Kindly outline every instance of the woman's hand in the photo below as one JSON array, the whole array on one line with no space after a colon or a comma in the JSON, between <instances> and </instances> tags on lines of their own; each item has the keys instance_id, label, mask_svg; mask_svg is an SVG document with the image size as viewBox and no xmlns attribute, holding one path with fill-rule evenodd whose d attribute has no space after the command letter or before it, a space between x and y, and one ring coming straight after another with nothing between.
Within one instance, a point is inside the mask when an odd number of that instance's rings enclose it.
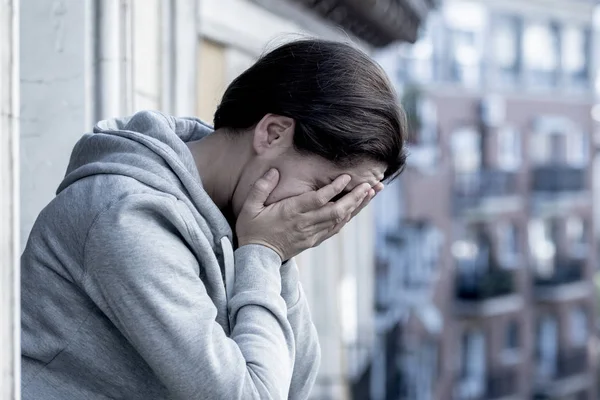
<instances>
[{"instance_id":1,"label":"woman's hand","mask_svg":"<svg viewBox=\"0 0 600 400\"><path fill-rule=\"evenodd\" d=\"M318 245L340 231L342 227L364 207L377 192L384 188L380 183L373 188L367 183L359 184L350 192L336 202L330 201L345 189L351 179L349 175L342 175L323 188L277 202L268 206L263 205L278 183L279 175L277 170L271 169L255 183L248 196L237 219L236 230L239 245L258 244L266 246L277 252L282 260L287 260L307 249Z\"/></svg>"}]
</instances>

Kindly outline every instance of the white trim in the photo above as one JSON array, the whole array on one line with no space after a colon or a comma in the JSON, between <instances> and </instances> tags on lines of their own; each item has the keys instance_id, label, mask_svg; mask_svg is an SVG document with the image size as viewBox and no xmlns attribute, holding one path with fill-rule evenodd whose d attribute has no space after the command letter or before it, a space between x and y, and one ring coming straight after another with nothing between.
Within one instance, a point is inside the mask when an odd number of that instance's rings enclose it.
<instances>
[{"instance_id":1,"label":"white trim","mask_svg":"<svg viewBox=\"0 0 600 400\"><path fill-rule=\"evenodd\" d=\"M283 19L256 5L244 0L203 0L200 4L200 34L209 39L242 50L255 57L263 53L265 44L278 39L287 39L294 33L309 34L293 22Z\"/></svg>"},{"instance_id":2,"label":"white trim","mask_svg":"<svg viewBox=\"0 0 600 400\"><path fill-rule=\"evenodd\" d=\"M366 51L370 50L364 43L349 35L325 21L315 17L309 12L299 7L282 2L273 2L269 0L253 0L253 2L245 0L201 0L198 13L200 31L198 31L201 36L229 47L234 47L253 57L258 57L267 49L302 36L316 36L328 39L352 42Z\"/></svg>"},{"instance_id":3,"label":"white trim","mask_svg":"<svg viewBox=\"0 0 600 400\"><path fill-rule=\"evenodd\" d=\"M19 0L5 0L0 3L0 225L0 344L0 399L20 399L20 309L19 234L18 224L19 206L19 133L18 128L19 108Z\"/></svg>"},{"instance_id":4,"label":"white trim","mask_svg":"<svg viewBox=\"0 0 600 400\"><path fill-rule=\"evenodd\" d=\"M197 34L198 30L197 5L197 1L192 0L190 1L175 1L174 3L172 27L173 41L174 68L172 77L173 81L173 114L179 116L192 116L196 114L196 96L197 88L196 83L197 57L198 41Z\"/></svg>"}]
</instances>

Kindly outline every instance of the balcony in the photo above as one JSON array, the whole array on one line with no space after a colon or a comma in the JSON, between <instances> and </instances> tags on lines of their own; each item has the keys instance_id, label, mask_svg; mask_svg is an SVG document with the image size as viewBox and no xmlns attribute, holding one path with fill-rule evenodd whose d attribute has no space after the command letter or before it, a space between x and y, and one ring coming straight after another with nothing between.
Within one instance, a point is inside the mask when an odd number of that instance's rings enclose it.
<instances>
[{"instance_id":1,"label":"balcony","mask_svg":"<svg viewBox=\"0 0 600 400\"><path fill-rule=\"evenodd\" d=\"M487 383L487 394L485 398L489 400L493 400L513 396L518 394L519 390L518 374L516 368L507 368L503 370L492 371L488 376Z\"/></svg>"},{"instance_id":2,"label":"balcony","mask_svg":"<svg viewBox=\"0 0 600 400\"><path fill-rule=\"evenodd\" d=\"M556 367L554 373L550 375L541 376L537 376L535 388L536 398L552 398L568 396L589 388L592 380L588 357L588 351L586 347L582 348L572 349L560 352L556 360Z\"/></svg>"},{"instance_id":3,"label":"balcony","mask_svg":"<svg viewBox=\"0 0 600 400\"><path fill-rule=\"evenodd\" d=\"M584 270L585 264L583 260L570 260L568 261L558 261L555 263L554 272L547 276L541 276L539 275L535 277L535 285L538 287L545 287L563 285L580 281L585 278Z\"/></svg>"},{"instance_id":4,"label":"balcony","mask_svg":"<svg viewBox=\"0 0 600 400\"><path fill-rule=\"evenodd\" d=\"M491 269L481 274L457 274L456 291L457 298L463 301L482 301L497 297L509 295L515 291L515 287L512 273L510 271L498 269Z\"/></svg>"},{"instance_id":5,"label":"balcony","mask_svg":"<svg viewBox=\"0 0 600 400\"><path fill-rule=\"evenodd\" d=\"M592 290L590 282L587 281L585 271L586 265L584 260L560 260L555 263L553 274L545 275L538 274L534 278L535 295L538 300L557 301L584 297L590 294Z\"/></svg>"},{"instance_id":6,"label":"balcony","mask_svg":"<svg viewBox=\"0 0 600 400\"><path fill-rule=\"evenodd\" d=\"M514 197L517 193L517 175L512 172L497 170L484 170L471 173L456 173L455 178L453 191L454 197L454 210L455 214L459 214L479 209L482 212L487 209L492 210L507 210L503 203L501 207L496 201L506 198Z\"/></svg>"},{"instance_id":7,"label":"balcony","mask_svg":"<svg viewBox=\"0 0 600 400\"><path fill-rule=\"evenodd\" d=\"M487 376L485 385L476 385L474 381L467 379L457 379L455 389L455 398L459 400L495 400L499 399L510 398L519 394L519 386L517 370L513 368L504 368L506 369L491 371ZM475 390L476 386L483 389Z\"/></svg>"},{"instance_id":8,"label":"balcony","mask_svg":"<svg viewBox=\"0 0 600 400\"><path fill-rule=\"evenodd\" d=\"M438 0L373 0L369 1L355 0L291 0L294 2L300 4L333 23L340 26L375 47L383 47L395 41L403 41L414 42L417 38L419 27L426 17L428 12L437 5Z\"/></svg>"},{"instance_id":9,"label":"balcony","mask_svg":"<svg viewBox=\"0 0 600 400\"><path fill-rule=\"evenodd\" d=\"M570 350L561 352L558 357L556 379L562 379L585 373L588 371L588 352L586 347Z\"/></svg>"},{"instance_id":10,"label":"balcony","mask_svg":"<svg viewBox=\"0 0 600 400\"><path fill-rule=\"evenodd\" d=\"M478 273L459 273L456 277L455 289L456 301L456 309L459 314L474 316L486 316L513 311L524 305L521 297L517 292L515 277L513 272L495 267L484 272Z\"/></svg>"},{"instance_id":11,"label":"balcony","mask_svg":"<svg viewBox=\"0 0 600 400\"><path fill-rule=\"evenodd\" d=\"M532 171L532 190L539 193L558 194L568 192L578 192L586 189L586 180L585 169L581 167L576 167L565 165L548 165L535 167Z\"/></svg>"}]
</instances>

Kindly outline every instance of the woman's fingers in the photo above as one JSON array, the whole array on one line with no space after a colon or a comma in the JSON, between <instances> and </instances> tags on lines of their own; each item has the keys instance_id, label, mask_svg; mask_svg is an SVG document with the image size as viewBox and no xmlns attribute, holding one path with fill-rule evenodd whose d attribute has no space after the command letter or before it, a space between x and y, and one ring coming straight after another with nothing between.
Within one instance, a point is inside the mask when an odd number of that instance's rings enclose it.
<instances>
[{"instance_id":1,"label":"woman's fingers","mask_svg":"<svg viewBox=\"0 0 600 400\"><path fill-rule=\"evenodd\" d=\"M333 198L343 192L346 187L349 183L351 179L350 175L344 174L335 179L334 181L318 190L306 193L289 200L292 202L291 207L297 212L302 213L321 208L328 204Z\"/></svg>"},{"instance_id":2,"label":"woman's fingers","mask_svg":"<svg viewBox=\"0 0 600 400\"><path fill-rule=\"evenodd\" d=\"M317 243L319 243L338 233L346 224L366 207L370 202L385 186L381 183L377 183L368 193L359 206L348 216L341 222L336 223L334 220L329 220L317 223L312 226L312 231L317 233L320 238Z\"/></svg>"},{"instance_id":3,"label":"woman's fingers","mask_svg":"<svg viewBox=\"0 0 600 400\"><path fill-rule=\"evenodd\" d=\"M354 210L359 207L368 194L371 189L369 183L364 183L354 188L353 190L335 203L330 203L318 209L306 213L306 216L311 223L316 224L323 222L330 222L333 224L337 224L344 221L347 217L351 215Z\"/></svg>"}]
</instances>

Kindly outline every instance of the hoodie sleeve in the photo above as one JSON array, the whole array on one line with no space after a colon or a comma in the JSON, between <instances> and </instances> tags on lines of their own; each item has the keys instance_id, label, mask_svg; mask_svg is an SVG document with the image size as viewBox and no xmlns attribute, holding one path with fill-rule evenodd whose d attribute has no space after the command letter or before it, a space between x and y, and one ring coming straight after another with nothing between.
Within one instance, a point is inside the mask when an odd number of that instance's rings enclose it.
<instances>
[{"instance_id":1,"label":"hoodie sleeve","mask_svg":"<svg viewBox=\"0 0 600 400\"><path fill-rule=\"evenodd\" d=\"M294 334L287 318L287 306L281 295L280 258L274 251L262 246L244 246L235 251L236 280L230 306L231 333L229 338L216 320L217 311L199 275L200 265L184 239L190 235L175 199L165 196L141 194L128 196L101 214L90 229L84 249L84 267L83 286L88 294L144 359L175 399L284 399L288 397L294 359Z\"/></svg>"},{"instance_id":2,"label":"hoodie sleeve","mask_svg":"<svg viewBox=\"0 0 600 400\"><path fill-rule=\"evenodd\" d=\"M321 352L316 329L312 321L308 303L299 280L299 271L293 259L281 265L282 295L288 307L288 320L292 328L295 341L295 357L292 378L289 395L289 400L303 400L308 398L317 376L320 364Z\"/></svg>"}]
</instances>

